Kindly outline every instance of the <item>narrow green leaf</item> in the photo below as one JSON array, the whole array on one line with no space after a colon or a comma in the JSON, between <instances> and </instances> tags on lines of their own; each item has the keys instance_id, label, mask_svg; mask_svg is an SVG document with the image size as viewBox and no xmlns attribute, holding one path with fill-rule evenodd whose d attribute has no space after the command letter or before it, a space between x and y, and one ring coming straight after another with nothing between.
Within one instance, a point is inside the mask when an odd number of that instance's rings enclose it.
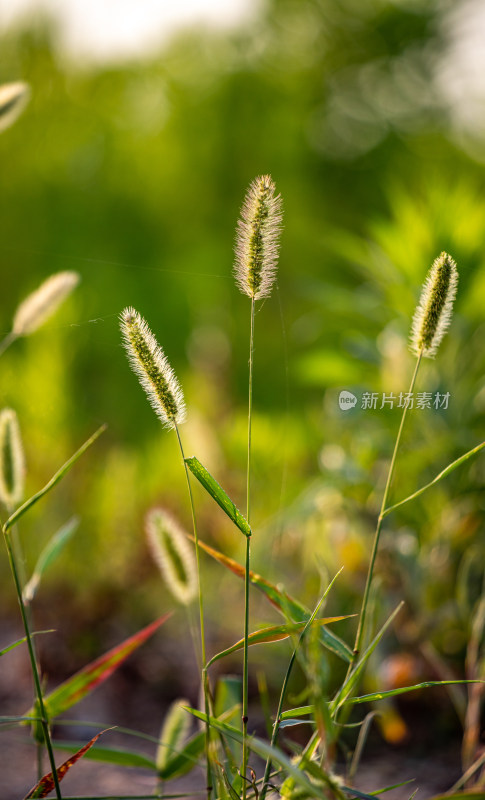
<instances>
[{"instance_id":1,"label":"narrow green leaf","mask_svg":"<svg viewBox=\"0 0 485 800\"><path fill-rule=\"evenodd\" d=\"M485 446L485 442L482 443L469 451L451 463L443 470L430 482L403 500L389 507L383 512L382 517L386 516L399 507L416 498L460 466L470 458L482 450Z\"/></svg>"},{"instance_id":2,"label":"narrow green leaf","mask_svg":"<svg viewBox=\"0 0 485 800\"><path fill-rule=\"evenodd\" d=\"M276 747L272 747L267 743L251 735L247 740L248 746L253 752L265 759L270 758L272 762L277 764L293 777L296 783L312 793L312 797L326 798L326 794L324 788L320 787L309 781L304 772L294 765L280 749ZM209 722L210 726L242 744L243 737L240 731L233 727L214 718L209 716ZM205 722L207 718L204 713L192 708L186 708L189 712L199 719Z\"/></svg>"},{"instance_id":3,"label":"narrow green leaf","mask_svg":"<svg viewBox=\"0 0 485 800\"><path fill-rule=\"evenodd\" d=\"M479 683L485 683L485 681L475 680L446 680L444 681L429 681L411 686L401 687L391 690L381 692L377 692L357 697L349 698L346 702L349 704L358 704L377 701L421 689L437 686L443 686L460 684Z\"/></svg>"},{"instance_id":4,"label":"narrow green leaf","mask_svg":"<svg viewBox=\"0 0 485 800\"><path fill-rule=\"evenodd\" d=\"M78 519L73 517L54 534L40 554L31 577L25 586L23 592L24 603L29 604L33 599L44 571L53 563L77 528L79 523Z\"/></svg>"},{"instance_id":5,"label":"narrow green leaf","mask_svg":"<svg viewBox=\"0 0 485 800\"><path fill-rule=\"evenodd\" d=\"M0 725L16 723L27 722L31 723L35 721L41 722L41 718L34 718L30 716L0 716Z\"/></svg>"},{"instance_id":6,"label":"narrow green leaf","mask_svg":"<svg viewBox=\"0 0 485 800\"><path fill-rule=\"evenodd\" d=\"M290 623L282 625L268 627L252 633L248 637L248 646L265 643L271 643L289 638L293 634L299 634L308 624L304 621L297 623ZM217 654L208 662L207 667L211 666L216 661L226 656L244 648L244 639L241 639L232 646ZM338 616L318 619L311 622L311 627L323 626L331 623L349 618L348 616Z\"/></svg>"},{"instance_id":7,"label":"narrow green leaf","mask_svg":"<svg viewBox=\"0 0 485 800\"><path fill-rule=\"evenodd\" d=\"M309 724L314 726L315 724L314 720L307 720L292 718L288 718L283 721L280 721L279 725L279 729L296 726L296 725Z\"/></svg>"},{"instance_id":8,"label":"narrow green leaf","mask_svg":"<svg viewBox=\"0 0 485 800\"><path fill-rule=\"evenodd\" d=\"M391 785L368 793L372 796L377 796L400 787L411 784L416 780L412 778L397 784ZM419 790L416 790L415 794Z\"/></svg>"},{"instance_id":9,"label":"narrow green leaf","mask_svg":"<svg viewBox=\"0 0 485 800\"><path fill-rule=\"evenodd\" d=\"M168 759L163 767L158 770L159 777L163 780L168 780L185 775L199 763L199 758L204 751L205 745L205 730L199 732L189 739L182 749L178 753L174 754Z\"/></svg>"},{"instance_id":10,"label":"narrow green leaf","mask_svg":"<svg viewBox=\"0 0 485 800\"><path fill-rule=\"evenodd\" d=\"M288 719L292 717L299 717L308 715L314 713L314 705L307 705L300 707L290 709L282 713L280 719L284 720Z\"/></svg>"},{"instance_id":11,"label":"narrow green leaf","mask_svg":"<svg viewBox=\"0 0 485 800\"><path fill-rule=\"evenodd\" d=\"M9 645L0 651L0 657L27 641L26 636L20 639ZM35 636L43 634L51 633L56 632L52 629L48 630L42 631L36 631L31 633L31 636Z\"/></svg>"},{"instance_id":12,"label":"narrow green leaf","mask_svg":"<svg viewBox=\"0 0 485 800\"><path fill-rule=\"evenodd\" d=\"M102 734L107 731L102 731L92 738L88 743L84 745L72 756L64 762L61 766L56 769L57 777L59 782L64 778L66 774L70 769L80 758L84 756ZM23 800L32 800L35 798L45 798L54 790L55 786L53 772L43 775L43 777L26 796Z\"/></svg>"},{"instance_id":13,"label":"narrow green leaf","mask_svg":"<svg viewBox=\"0 0 485 800\"><path fill-rule=\"evenodd\" d=\"M403 606L404 602L401 602L388 618L368 647L358 662L345 680L333 701L330 704L330 710L335 715L340 707L346 702L355 686L367 661L383 637L385 633Z\"/></svg>"},{"instance_id":14,"label":"narrow green leaf","mask_svg":"<svg viewBox=\"0 0 485 800\"><path fill-rule=\"evenodd\" d=\"M55 474L45 486L38 492L30 498L12 514L6 522L3 527L4 532L14 525L25 513L57 484L84 453L98 438L106 429L108 425L104 424L93 434Z\"/></svg>"},{"instance_id":15,"label":"narrow green leaf","mask_svg":"<svg viewBox=\"0 0 485 800\"><path fill-rule=\"evenodd\" d=\"M122 749L107 748L95 746L84 755L86 759L104 763L113 764L126 767L136 767L149 769L155 772L156 768L155 761L142 754L135 752ZM52 743L56 750L71 752L79 750L83 746L81 742L65 741L56 741Z\"/></svg>"},{"instance_id":16,"label":"narrow green leaf","mask_svg":"<svg viewBox=\"0 0 485 800\"><path fill-rule=\"evenodd\" d=\"M254 572L250 571L250 582L267 597L267 598L283 615L290 614L296 622L306 622L310 617L310 612L307 608L284 591ZM352 650L344 641L323 626L320 633L321 642L328 649L348 663L352 661ZM212 557L244 581L245 572L244 568L234 560L208 545L199 539L199 546ZM192 536L188 537L193 540Z\"/></svg>"},{"instance_id":17,"label":"narrow green leaf","mask_svg":"<svg viewBox=\"0 0 485 800\"><path fill-rule=\"evenodd\" d=\"M200 462L196 457L185 458L185 462L194 476L212 497L226 514L245 536L251 536L251 530L250 525L220 485Z\"/></svg>"},{"instance_id":18,"label":"narrow green leaf","mask_svg":"<svg viewBox=\"0 0 485 800\"><path fill-rule=\"evenodd\" d=\"M44 704L47 715L51 720L77 703L111 675L114 671L127 657L150 637L166 620L170 615L166 614L89 664L59 686L44 698ZM35 705L27 714L37 715Z\"/></svg>"},{"instance_id":19,"label":"narrow green leaf","mask_svg":"<svg viewBox=\"0 0 485 800\"><path fill-rule=\"evenodd\" d=\"M465 791L450 794L446 794L436 795L429 799L431 800L485 800L485 791Z\"/></svg>"}]
</instances>

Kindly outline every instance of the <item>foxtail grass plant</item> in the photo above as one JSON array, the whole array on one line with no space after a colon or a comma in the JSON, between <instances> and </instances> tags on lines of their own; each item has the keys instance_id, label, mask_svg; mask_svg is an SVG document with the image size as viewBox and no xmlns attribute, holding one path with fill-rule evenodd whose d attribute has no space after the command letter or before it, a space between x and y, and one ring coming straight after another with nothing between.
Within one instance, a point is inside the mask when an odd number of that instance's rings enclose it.
<instances>
[{"instance_id":1,"label":"foxtail grass plant","mask_svg":"<svg viewBox=\"0 0 485 800\"><path fill-rule=\"evenodd\" d=\"M128 749L98 748L96 760L152 770L156 786L152 798L183 796L165 793L166 782L187 774L194 767L204 768L206 784L189 796L205 795L208 800L264 800L278 796L294 800L349 800L372 797L352 789L336 771L336 753L343 729L359 731L347 781L353 782L374 712L357 715L362 707L429 686L452 686L466 682L470 684L469 709L460 713L468 728L464 737L464 774L456 786L456 790L474 778L484 764L479 749L480 698L485 657L481 653L485 616L485 590L475 613L467 658L468 682L448 676L444 680L430 681L358 695L359 686L370 661L404 605L400 602L377 631L369 624L372 589L383 519L425 492L485 448L484 441L446 466L433 480L392 505L388 504L406 417L422 359L434 357L449 326L457 285L457 268L451 256L443 252L430 268L412 324L410 346L416 361L391 458L375 532L353 649L332 627L348 617L323 617L321 609L339 573L321 594L312 611L283 588L251 570L251 441L256 303L268 297L275 283L282 218L281 199L270 176L262 175L249 186L237 228L235 273L238 286L251 301L249 348L248 411L245 516L196 456L185 457L179 428L187 416L182 389L171 366L145 320L130 306L119 317L123 340L129 361L163 427L175 432L184 467L193 525L193 536L186 535L173 516L160 507L150 510L145 518L148 547L175 598L187 607L197 595L200 640L197 644L204 709L190 708L186 700L177 700L168 711L158 738L124 728L123 735L142 737L153 745L153 757ZM166 621L167 614L97 658L47 694L43 690L33 644L34 634L27 613L25 598L32 600L44 570L65 543L77 523L70 521L48 542L23 593L11 532L20 518L53 489L104 429L100 429L61 467L42 489L23 502L23 460L17 420L13 410L0 411L0 498L9 512L3 532L22 616L35 688L34 706L21 716L0 718L0 725L31 725L36 739L46 745L52 772L41 779L25 798L45 797L52 789L61 800L59 782L67 770L96 743L99 733L87 743L55 742L72 755L56 770L50 724L86 696ZM244 583L244 637L207 659L200 555L203 551ZM274 720L265 739L248 733L249 646L274 644L288 639L292 646ZM242 565L199 538L191 481L192 475L246 540L245 559ZM77 282L62 272L25 300L16 312L12 332L15 338L35 331ZM283 622L250 631L250 585L283 616ZM209 681L209 670L227 658L243 653L242 700L240 679L222 675ZM305 683L301 696L308 705L288 708L290 677L298 663ZM291 757L280 744L283 729L299 725L309 732L302 745L291 743ZM342 661L344 678L330 697L326 689L326 673L334 663L326 657ZM259 777L251 767L250 753L266 764ZM190 736L189 714L204 725ZM18 641L0 651L0 658L23 641ZM352 709L358 721L347 722ZM195 541L195 555L187 540ZM393 787L377 787L376 794ZM99 723L82 722L100 728Z\"/></svg>"},{"instance_id":2,"label":"foxtail grass plant","mask_svg":"<svg viewBox=\"0 0 485 800\"><path fill-rule=\"evenodd\" d=\"M409 389L406 398L388 472L376 528L354 648L352 660L349 666L349 674L360 653L365 632L365 625L371 587L379 544L382 524L388 510L387 505L395 467L410 399L412 396L422 358L433 358L436 354L440 344L451 322L452 311L458 284L458 274L455 262L449 254L442 252L434 261L425 280L419 301L413 317L410 339L410 349L417 358Z\"/></svg>"},{"instance_id":3,"label":"foxtail grass plant","mask_svg":"<svg viewBox=\"0 0 485 800\"><path fill-rule=\"evenodd\" d=\"M30 88L27 83L20 81L16 82L0 85L0 132L4 131L14 123L22 113L29 102L30 96Z\"/></svg>"},{"instance_id":4,"label":"foxtail grass plant","mask_svg":"<svg viewBox=\"0 0 485 800\"><path fill-rule=\"evenodd\" d=\"M237 228L235 251L235 272L236 282L241 291L251 299L250 321L248 422L247 455L246 520L251 526L251 446L255 307L256 300L269 297L276 278L282 218L282 204L280 195L275 195L276 187L269 175L264 175L256 178L250 185L244 200ZM248 660L250 551L251 533L246 538L245 581L245 609L243 675L243 708L242 712L243 732L242 778L243 800L246 799L248 750L247 741L248 713Z\"/></svg>"},{"instance_id":5,"label":"foxtail grass plant","mask_svg":"<svg viewBox=\"0 0 485 800\"><path fill-rule=\"evenodd\" d=\"M64 271L52 275L42 283L40 287L29 295L18 307L14 316L12 330L0 343L0 356L18 338L32 334L42 326L57 310L62 303L79 283L80 277L78 273L71 271Z\"/></svg>"},{"instance_id":6,"label":"foxtail grass plant","mask_svg":"<svg viewBox=\"0 0 485 800\"><path fill-rule=\"evenodd\" d=\"M175 430L184 468L192 517L195 546L199 613L201 656L203 667L207 662L205 636L204 615L200 565L200 553L197 524L191 484L178 426L186 420L186 411L183 393L175 374L165 355L146 322L134 308L128 307L121 314L120 322L124 346L131 366L147 396L153 409L164 427ZM209 759L209 745L210 735L208 721L206 725L207 787L207 795L210 800L212 790L211 769ZM209 691L207 675L203 672L203 689L205 701L205 714L209 717Z\"/></svg>"},{"instance_id":7,"label":"foxtail grass plant","mask_svg":"<svg viewBox=\"0 0 485 800\"><path fill-rule=\"evenodd\" d=\"M17 416L12 409L3 409L0 413L0 499L4 504L10 517L23 498L25 462ZM56 770L48 719L44 706L41 682L33 640L28 612L23 597L23 560L15 525L10 530L3 526L4 539L11 571L13 577L28 649L36 699L41 717L42 737L47 750L50 764L55 776L54 783L57 799L61 800L61 794Z\"/></svg>"}]
</instances>

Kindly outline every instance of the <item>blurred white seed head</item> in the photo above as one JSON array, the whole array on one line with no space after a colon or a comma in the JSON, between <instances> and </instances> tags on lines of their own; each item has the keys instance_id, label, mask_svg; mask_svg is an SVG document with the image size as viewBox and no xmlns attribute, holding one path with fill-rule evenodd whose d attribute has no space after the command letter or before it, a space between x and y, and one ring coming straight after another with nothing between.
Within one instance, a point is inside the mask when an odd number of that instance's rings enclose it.
<instances>
[{"instance_id":1,"label":"blurred white seed head","mask_svg":"<svg viewBox=\"0 0 485 800\"><path fill-rule=\"evenodd\" d=\"M251 184L245 197L237 227L235 250L235 275L237 284L242 292L252 298L257 299L269 296L276 276L282 218L282 203L280 195L275 196L275 185L269 175L263 175L255 179Z\"/></svg>"},{"instance_id":2,"label":"blurred white seed head","mask_svg":"<svg viewBox=\"0 0 485 800\"><path fill-rule=\"evenodd\" d=\"M162 508L154 508L146 516L146 532L149 549L163 576L169 589L177 600L186 605L194 599L197 589L197 577L195 561L192 549L182 529L171 515Z\"/></svg>"},{"instance_id":3,"label":"blurred white seed head","mask_svg":"<svg viewBox=\"0 0 485 800\"><path fill-rule=\"evenodd\" d=\"M190 716L183 706L190 706L190 702L184 698L179 698L170 705L161 728L160 735L159 744L156 757L156 766L158 771L163 775L163 771L173 756L182 749L190 730L191 722Z\"/></svg>"},{"instance_id":4,"label":"blurred white seed head","mask_svg":"<svg viewBox=\"0 0 485 800\"><path fill-rule=\"evenodd\" d=\"M39 328L58 308L64 300L79 283L80 277L78 273L71 271L63 271L53 275L43 282L39 288L28 296L19 306L14 317L12 331L15 336L21 336L30 334Z\"/></svg>"},{"instance_id":5,"label":"blurred white seed head","mask_svg":"<svg viewBox=\"0 0 485 800\"><path fill-rule=\"evenodd\" d=\"M13 508L19 504L22 499L24 491L24 483L25 465L23 447L16 413L12 409L6 408L0 412L0 501L9 509Z\"/></svg>"},{"instance_id":6,"label":"blurred white seed head","mask_svg":"<svg viewBox=\"0 0 485 800\"><path fill-rule=\"evenodd\" d=\"M27 83L21 82L5 84L0 86L0 132L11 126L20 115L26 106L30 98L30 89Z\"/></svg>"},{"instance_id":7,"label":"blurred white seed head","mask_svg":"<svg viewBox=\"0 0 485 800\"><path fill-rule=\"evenodd\" d=\"M133 308L129 307L122 312L120 322L124 345L131 366L147 395L150 403L164 426L171 429L185 421L186 412L183 393L176 377L162 349L157 342L146 322Z\"/></svg>"},{"instance_id":8,"label":"blurred white seed head","mask_svg":"<svg viewBox=\"0 0 485 800\"><path fill-rule=\"evenodd\" d=\"M411 350L418 356L420 352L427 357L434 357L451 321L452 311L458 283L458 274L455 261L447 253L443 252L434 261L427 275L413 319L410 341Z\"/></svg>"}]
</instances>

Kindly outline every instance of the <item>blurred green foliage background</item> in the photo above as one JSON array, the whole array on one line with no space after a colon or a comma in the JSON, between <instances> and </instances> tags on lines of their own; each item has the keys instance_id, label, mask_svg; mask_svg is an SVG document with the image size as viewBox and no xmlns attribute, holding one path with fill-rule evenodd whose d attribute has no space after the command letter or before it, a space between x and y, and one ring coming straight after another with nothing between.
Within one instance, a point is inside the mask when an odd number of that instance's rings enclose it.
<instances>
[{"instance_id":1,"label":"blurred green foliage background","mask_svg":"<svg viewBox=\"0 0 485 800\"><path fill-rule=\"evenodd\" d=\"M120 343L118 314L131 304L147 319L183 384L189 413L182 433L187 454L196 454L244 508L249 303L235 288L232 271L235 224L247 185L256 175L270 172L284 200L284 227L277 289L257 312L254 409L254 568L314 605L321 583L345 566L329 602L329 611L345 614L357 611L388 461L401 415L398 409L340 411L338 391L406 392L414 363L406 345L411 319L427 269L442 249L451 253L459 265L460 283L453 324L436 359L422 367L417 391L450 392L449 410L415 410L408 419L392 494L394 501L406 496L483 438L485 305L483 159L480 129L460 131L447 95L438 88L450 66L449 3L339 0L275 0L266 3L258 20L232 33L190 29L174 37L156 56L104 66L74 62L62 54L52 21L14 27L1 36L0 82L24 79L32 85L32 102L17 124L0 137L1 292L0 331L7 334L16 305L51 273L69 268L79 271L83 282L59 313L36 334L14 344L1 359L0 402L18 410L25 446L31 495L103 421L110 429L58 488L26 517L21 532L30 569L43 543L72 513L80 516L80 528L39 591L41 613L57 627L67 608L87 631L78 649L97 654L96 630L111 620L131 628L174 606L148 556L143 530L143 515L156 502L170 508L187 528L191 522L176 437L162 430L128 365ZM430 638L439 653L459 665L463 659L470 616L482 588L484 459L480 457L387 520L379 566L381 603L407 599L400 646L405 648ZM234 626L243 597L240 584L204 559L213 647L242 635ZM244 543L221 513L197 490L201 537L242 561ZM0 558L1 613L17 613L6 558ZM272 618L271 612L254 597L253 624ZM234 614L220 620L221 597Z\"/></svg>"}]
</instances>

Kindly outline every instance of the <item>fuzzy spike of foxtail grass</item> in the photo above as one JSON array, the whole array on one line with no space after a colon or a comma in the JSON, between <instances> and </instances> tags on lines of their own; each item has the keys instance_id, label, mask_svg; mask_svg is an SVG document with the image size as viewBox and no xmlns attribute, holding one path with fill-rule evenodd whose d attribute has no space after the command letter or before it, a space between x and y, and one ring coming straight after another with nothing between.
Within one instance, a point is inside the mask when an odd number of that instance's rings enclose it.
<instances>
[{"instance_id":1,"label":"fuzzy spike of foxtail grass","mask_svg":"<svg viewBox=\"0 0 485 800\"><path fill-rule=\"evenodd\" d=\"M186 413L183 393L173 370L145 320L132 307L128 307L121 314L120 322L124 346L127 352L130 364L147 395L152 407L164 426L171 429L184 422Z\"/></svg>"},{"instance_id":2,"label":"fuzzy spike of foxtail grass","mask_svg":"<svg viewBox=\"0 0 485 800\"><path fill-rule=\"evenodd\" d=\"M30 87L25 83L21 81L0 85L0 132L11 126L21 114L26 106L30 98Z\"/></svg>"},{"instance_id":3,"label":"fuzzy spike of foxtail grass","mask_svg":"<svg viewBox=\"0 0 485 800\"><path fill-rule=\"evenodd\" d=\"M23 496L25 466L24 455L17 415L12 409L6 408L0 412L0 500L8 509L12 509L19 504Z\"/></svg>"},{"instance_id":4,"label":"fuzzy spike of foxtail grass","mask_svg":"<svg viewBox=\"0 0 485 800\"><path fill-rule=\"evenodd\" d=\"M242 292L255 300L269 296L275 279L278 258L282 216L282 204L280 195L275 195L275 185L268 174L256 178L250 185L243 203L237 229L235 249L235 275L237 284Z\"/></svg>"},{"instance_id":5,"label":"fuzzy spike of foxtail grass","mask_svg":"<svg viewBox=\"0 0 485 800\"><path fill-rule=\"evenodd\" d=\"M411 350L417 355L421 354L426 357L434 357L451 321L452 311L458 283L458 274L455 261L446 252L442 252L435 260L427 275L418 305L414 314L410 342Z\"/></svg>"},{"instance_id":6,"label":"fuzzy spike of foxtail grass","mask_svg":"<svg viewBox=\"0 0 485 800\"><path fill-rule=\"evenodd\" d=\"M197 578L196 567L192 550L188 544L186 535L172 516L162 508L153 508L146 517L146 535L151 554L158 566L166 582L167 586L178 601L187 606L195 598L197 591Z\"/></svg>"},{"instance_id":7,"label":"fuzzy spike of foxtail grass","mask_svg":"<svg viewBox=\"0 0 485 800\"><path fill-rule=\"evenodd\" d=\"M41 286L27 297L19 306L15 314L12 329L12 334L15 338L33 333L52 315L80 281L80 277L78 273L71 271L63 271L50 276Z\"/></svg>"}]
</instances>

